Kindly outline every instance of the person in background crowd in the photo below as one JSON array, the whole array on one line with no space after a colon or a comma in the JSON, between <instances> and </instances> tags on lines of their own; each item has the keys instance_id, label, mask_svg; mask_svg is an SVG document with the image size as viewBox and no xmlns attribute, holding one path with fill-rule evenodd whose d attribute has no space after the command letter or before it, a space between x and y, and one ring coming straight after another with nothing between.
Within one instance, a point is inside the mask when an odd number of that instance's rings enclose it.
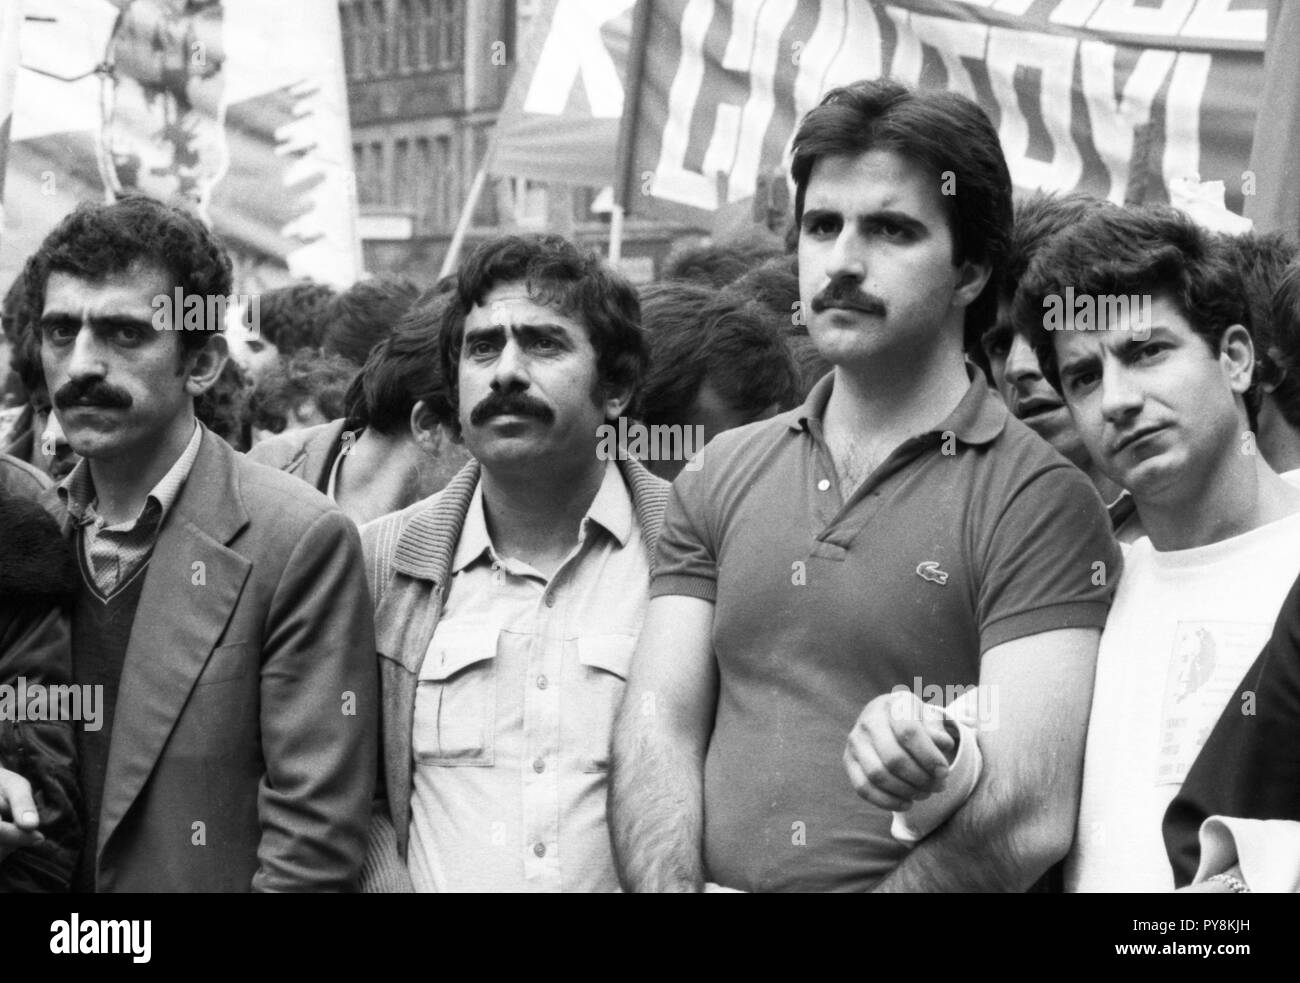
<instances>
[{"instance_id":1,"label":"person in background crowd","mask_svg":"<svg viewBox=\"0 0 1300 983\"><path fill-rule=\"evenodd\" d=\"M40 364L39 339L34 336L30 319L24 309L26 290L21 272L15 279L4 299L3 314L6 335L13 340L12 363L28 401L5 435L0 435L0 451L29 464L56 480L65 476L76 463L76 457L68 444L56 417L51 412L50 401Z\"/></svg>"},{"instance_id":2,"label":"person in background crowd","mask_svg":"<svg viewBox=\"0 0 1300 983\"><path fill-rule=\"evenodd\" d=\"M817 381L832 371L832 365L820 354L808 333L807 318L800 301L797 256L780 256L769 260L753 269L725 288L719 296L727 303L739 305L754 303L763 311L768 322L780 332L795 365L798 376L798 399L805 399Z\"/></svg>"},{"instance_id":3,"label":"person in background crowd","mask_svg":"<svg viewBox=\"0 0 1300 983\"><path fill-rule=\"evenodd\" d=\"M718 436L673 484L647 616L615 731L611 825L622 882L632 890L701 890L707 881L743 890L1024 890L1067 852L1074 827L1090 678L1112 587L1090 578L1097 563L1114 570L1119 559L1103 506L1088 480L1011 416L963 354L991 322L1012 219L1010 179L994 128L978 105L961 96L878 80L835 89L803 119L793 143L802 309L815 345L835 367L797 410ZM910 851L889 836L893 797L861 802L842 772L846 733L854 743L895 688L976 684L999 693L998 725L984 742L985 780L947 825ZM945 769L953 741L940 729L933 769ZM945 173L955 178L957 194L942 194ZM898 791L921 777L904 772Z\"/></svg>"},{"instance_id":4,"label":"person in background crowd","mask_svg":"<svg viewBox=\"0 0 1300 983\"><path fill-rule=\"evenodd\" d=\"M223 439L236 451L245 452L251 445L251 433L249 406L252 384L234 360L227 360L213 386L195 400L195 414L199 422Z\"/></svg>"},{"instance_id":5,"label":"person in background crowd","mask_svg":"<svg viewBox=\"0 0 1300 983\"><path fill-rule=\"evenodd\" d=\"M436 496L362 528L367 567L374 594L385 717L383 727L385 805L378 811L366 879L372 889L413 885L417 891L617 891L606 812L610 728L643 616L667 486L633 459L601 460L597 429L629 411L647 363L636 292L623 278L558 236L505 236L481 246L465 261L440 323L441 360L457 427L474 459Z\"/></svg>"},{"instance_id":6,"label":"person in background crowd","mask_svg":"<svg viewBox=\"0 0 1300 983\"><path fill-rule=\"evenodd\" d=\"M642 394L642 418L646 425L691 428L690 434L700 433L701 439L690 439L693 454L721 432L775 415L796 405L797 380L794 365L779 333L764 320L757 306L737 305L719 299L712 289L680 281L668 281L641 288L642 325L650 350L650 364ZM685 464L686 455L676 459L644 461L650 471L670 482Z\"/></svg>"},{"instance_id":7,"label":"person in background crowd","mask_svg":"<svg viewBox=\"0 0 1300 983\"><path fill-rule=\"evenodd\" d=\"M1117 207L1085 194L1053 195L1037 191L1016 205L1011 244L999 293L997 318L971 354L988 368L992 381L1014 416L1026 424L1089 477L1107 505L1112 524L1122 540L1129 541L1142 533L1133 518L1135 511L1132 499L1095 465L1079 435L1062 397L1046 380L1027 333L1015 329L1010 314L1016 287L1036 252L1055 235L1073 225L1098 208Z\"/></svg>"},{"instance_id":8,"label":"person in background crowd","mask_svg":"<svg viewBox=\"0 0 1300 983\"><path fill-rule=\"evenodd\" d=\"M198 330L158 330L150 299L159 295L229 296L231 262L211 232L195 217L142 196L128 194L112 204L82 204L56 227L26 264L26 306L40 338L44 375L69 442L82 460L44 500L76 554L78 573L71 623L73 683L103 694L101 727L76 730L79 784L86 806L86 836L73 883L79 892L353 890L360 872L377 758L377 701L372 614L357 531L335 506L299 481L244 459L195 420L194 399L213 386L227 358L221 323Z\"/></svg>"},{"instance_id":9,"label":"person in background crowd","mask_svg":"<svg viewBox=\"0 0 1300 983\"><path fill-rule=\"evenodd\" d=\"M79 723L59 716L64 703L31 720L10 704L10 712L0 715L0 893L68 891L82 846L81 800L75 756L74 726L94 726L93 719ZM76 568L72 553L52 518L34 501L13 496L0 485L0 639L0 684L14 692L50 692L49 687L66 687L71 681L68 601L76 589Z\"/></svg>"},{"instance_id":10,"label":"person in background crowd","mask_svg":"<svg viewBox=\"0 0 1300 983\"><path fill-rule=\"evenodd\" d=\"M658 281L684 281L718 289L725 287L767 261L783 255L784 250L779 239L765 230L755 229L748 233L717 242L707 241L672 250L665 261Z\"/></svg>"},{"instance_id":11,"label":"person in background crowd","mask_svg":"<svg viewBox=\"0 0 1300 983\"><path fill-rule=\"evenodd\" d=\"M350 362L358 369L364 365L375 346L390 334L401 319L420 300L421 290L412 280L401 277L385 275L358 282L335 297L324 311L325 329L321 344L323 351L340 356Z\"/></svg>"},{"instance_id":12,"label":"person in background crowd","mask_svg":"<svg viewBox=\"0 0 1300 983\"><path fill-rule=\"evenodd\" d=\"M345 411L340 419L266 439L251 452L249 458L295 475L327 495L358 525L408 506L439 491L468 460L462 445L449 438L453 416L440 369L438 324L445 301L437 298L408 312L391 335L376 347L346 393Z\"/></svg>"},{"instance_id":13,"label":"person in background crowd","mask_svg":"<svg viewBox=\"0 0 1300 983\"><path fill-rule=\"evenodd\" d=\"M232 358L246 375L253 389L259 388L265 377L282 362L304 348L318 349L323 341L327 308L337 295L331 286L313 282L302 282L262 292L258 299L258 323L251 332L243 317L230 317L227 329Z\"/></svg>"},{"instance_id":14,"label":"person in background crowd","mask_svg":"<svg viewBox=\"0 0 1300 983\"><path fill-rule=\"evenodd\" d=\"M1288 588L1300 573L1300 490L1280 479L1255 447L1247 410L1254 368L1249 309L1239 273L1221 244L1179 211L1153 207L1097 210L1052 239L1033 259L1019 286L1013 316L1018 329L1030 332L1047 380L1062 394L1093 461L1114 483L1131 491L1145 535L1130 546L1098 655L1077 836L1066 870L1067 890L1167 891L1174 886L1161 840L1161 821L1215 720L1268 637ZM1128 298L1090 321L1071 312L1044 325L1046 308L1070 286L1079 298Z\"/></svg>"},{"instance_id":15,"label":"person in background crowd","mask_svg":"<svg viewBox=\"0 0 1300 983\"><path fill-rule=\"evenodd\" d=\"M1300 485L1300 259L1294 259L1278 277L1267 308L1266 329L1256 347L1259 360L1256 380L1261 393L1257 428L1260 452L1268 463L1287 480ZM1252 317L1256 309L1252 302Z\"/></svg>"},{"instance_id":16,"label":"person in background crowd","mask_svg":"<svg viewBox=\"0 0 1300 983\"><path fill-rule=\"evenodd\" d=\"M248 414L254 446L277 434L290 433L316 427L342 416L347 392L358 371L352 363L337 355L329 355L315 349L299 349L264 373L248 399Z\"/></svg>"}]
</instances>

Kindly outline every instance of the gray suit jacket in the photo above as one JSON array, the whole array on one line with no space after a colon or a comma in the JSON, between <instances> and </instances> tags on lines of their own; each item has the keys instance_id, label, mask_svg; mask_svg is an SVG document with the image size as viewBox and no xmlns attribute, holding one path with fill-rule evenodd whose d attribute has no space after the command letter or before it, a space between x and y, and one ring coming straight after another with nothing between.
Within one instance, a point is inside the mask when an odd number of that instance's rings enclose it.
<instances>
[{"instance_id":1,"label":"gray suit jacket","mask_svg":"<svg viewBox=\"0 0 1300 983\"><path fill-rule=\"evenodd\" d=\"M100 815L96 884L98 891L224 891L349 890L357 887L375 781L378 719L372 612L356 530L337 508L296 478L248 461L205 428L193 470L164 521L148 565L122 672ZM74 531L66 510L52 488L43 499L69 538Z\"/></svg>"},{"instance_id":2,"label":"gray suit jacket","mask_svg":"<svg viewBox=\"0 0 1300 983\"><path fill-rule=\"evenodd\" d=\"M412 733L419 669L439 621L448 586L451 563L480 473L479 462L471 460L439 494L361 527L367 574L376 606L376 623L381 685L383 762L380 789L363 878L363 890L377 892L411 890L406 865L412 797ZM657 543L670 486L632 459L620 461L620 468L630 491L653 573Z\"/></svg>"}]
</instances>

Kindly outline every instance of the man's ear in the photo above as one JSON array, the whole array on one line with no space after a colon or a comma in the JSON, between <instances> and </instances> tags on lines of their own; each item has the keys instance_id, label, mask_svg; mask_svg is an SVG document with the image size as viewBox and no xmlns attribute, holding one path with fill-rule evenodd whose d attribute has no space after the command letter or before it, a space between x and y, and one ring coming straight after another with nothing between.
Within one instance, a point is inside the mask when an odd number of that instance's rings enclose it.
<instances>
[{"instance_id":1,"label":"man's ear","mask_svg":"<svg viewBox=\"0 0 1300 983\"><path fill-rule=\"evenodd\" d=\"M604 419L609 420L615 420L622 416L632 402L633 390L631 386L608 383L602 385L601 390L603 398L601 404L604 410Z\"/></svg>"},{"instance_id":2,"label":"man's ear","mask_svg":"<svg viewBox=\"0 0 1300 983\"><path fill-rule=\"evenodd\" d=\"M214 385L229 358L229 348L227 340L223 335L215 332L210 334L203 347L184 354L182 368L186 378L185 386L186 392L195 397L200 396Z\"/></svg>"},{"instance_id":3,"label":"man's ear","mask_svg":"<svg viewBox=\"0 0 1300 983\"><path fill-rule=\"evenodd\" d=\"M1219 343L1219 358L1228 376L1229 383L1234 393L1243 394L1249 389L1252 383L1255 358L1253 343L1249 331L1241 324L1233 324L1226 329Z\"/></svg>"},{"instance_id":4,"label":"man's ear","mask_svg":"<svg viewBox=\"0 0 1300 983\"><path fill-rule=\"evenodd\" d=\"M410 431L415 442L422 450L435 455L440 451L444 437L443 428L435 415L423 400L416 402L412 409L409 422Z\"/></svg>"},{"instance_id":5,"label":"man's ear","mask_svg":"<svg viewBox=\"0 0 1300 983\"><path fill-rule=\"evenodd\" d=\"M968 259L959 269L959 279L954 292L953 306L963 308L967 307L979 297L990 277L992 272L991 264L987 261L976 262Z\"/></svg>"}]
</instances>

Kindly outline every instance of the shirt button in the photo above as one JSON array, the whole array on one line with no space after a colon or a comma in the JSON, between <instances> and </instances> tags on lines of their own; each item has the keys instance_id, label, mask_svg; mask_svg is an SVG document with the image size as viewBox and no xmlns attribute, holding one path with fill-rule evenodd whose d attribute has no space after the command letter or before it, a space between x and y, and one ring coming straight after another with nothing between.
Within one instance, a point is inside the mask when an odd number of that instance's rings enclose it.
<instances>
[{"instance_id":1,"label":"shirt button","mask_svg":"<svg viewBox=\"0 0 1300 983\"><path fill-rule=\"evenodd\" d=\"M548 593L545 598L545 602L547 607L553 607L555 603L554 595Z\"/></svg>"},{"instance_id":2,"label":"shirt button","mask_svg":"<svg viewBox=\"0 0 1300 983\"><path fill-rule=\"evenodd\" d=\"M546 675L538 675L536 682L537 688L544 690L548 685L548 681Z\"/></svg>"},{"instance_id":3,"label":"shirt button","mask_svg":"<svg viewBox=\"0 0 1300 983\"><path fill-rule=\"evenodd\" d=\"M540 773L544 772L546 765L544 759L539 757L533 763L533 768L535 772Z\"/></svg>"},{"instance_id":4,"label":"shirt button","mask_svg":"<svg viewBox=\"0 0 1300 983\"><path fill-rule=\"evenodd\" d=\"M830 487L830 481L825 478L818 481L817 486L818 490L823 491L827 491Z\"/></svg>"},{"instance_id":5,"label":"shirt button","mask_svg":"<svg viewBox=\"0 0 1300 983\"><path fill-rule=\"evenodd\" d=\"M539 842L534 845L533 850L536 857L541 858L545 856L546 851L546 847L544 843Z\"/></svg>"}]
</instances>

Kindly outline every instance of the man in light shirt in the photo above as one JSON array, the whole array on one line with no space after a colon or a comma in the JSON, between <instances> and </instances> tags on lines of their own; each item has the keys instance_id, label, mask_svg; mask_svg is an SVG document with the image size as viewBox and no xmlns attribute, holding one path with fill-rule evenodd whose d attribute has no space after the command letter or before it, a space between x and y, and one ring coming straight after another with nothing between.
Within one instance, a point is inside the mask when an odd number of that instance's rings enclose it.
<instances>
[{"instance_id":1,"label":"man in light shirt","mask_svg":"<svg viewBox=\"0 0 1300 983\"><path fill-rule=\"evenodd\" d=\"M440 325L442 361L461 436L474 458L439 494L363 527L362 535L375 601L382 691L385 801L377 811L364 885L370 890L555 892L618 890L605 816L610 730L645 610L650 573L668 486L631 459L602 460L601 426L627 412L646 367L638 301L631 285L556 235L494 239L468 258Z\"/></svg>"}]
</instances>

